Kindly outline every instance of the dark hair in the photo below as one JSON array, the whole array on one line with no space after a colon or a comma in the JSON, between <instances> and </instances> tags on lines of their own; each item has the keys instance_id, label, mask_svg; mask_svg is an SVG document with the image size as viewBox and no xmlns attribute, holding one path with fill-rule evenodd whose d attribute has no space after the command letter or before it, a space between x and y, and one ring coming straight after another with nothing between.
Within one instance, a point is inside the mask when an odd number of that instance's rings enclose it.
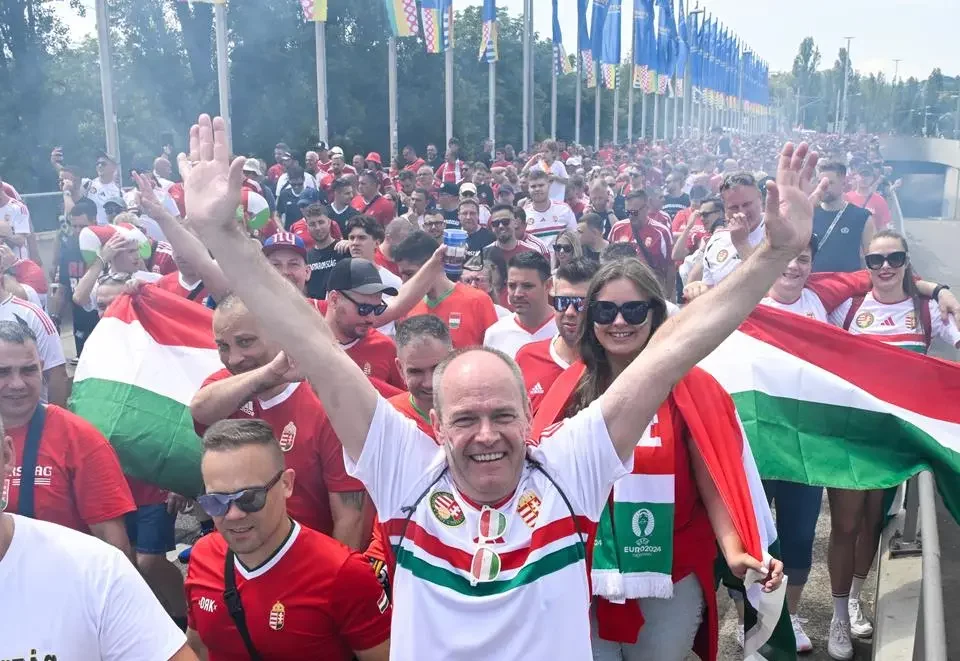
<instances>
[{"instance_id":1,"label":"dark hair","mask_svg":"<svg viewBox=\"0 0 960 661\"><path fill-rule=\"evenodd\" d=\"M528 182L539 180L544 179L542 180L548 179L548 174L544 171L540 169L530 170L527 175Z\"/></svg>"},{"instance_id":2,"label":"dark hair","mask_svg":"<svg viewBox=\"0 0 960 661\"><path fill-rule=\"evenodd\" d=\"M701 185L695 185L691 187L689 195L692 201L704 201L709 198L711 194L709 189L705 186Z\"/></svg>"},{"instance_id":3,"label":"dark hair","mask_svg":"<svg viewBox=\"0 0 960 661\"><path fill-rule=\"evenodd\" d=\"M739 171L730 173L724 177L720 186L719 191L721 194L737 186L745 186L759 189L757 179L752 173L745 171Z\"/></svg>"},{"instance_id":4,"label":"dark hair","mask_svg":"<svg viewBox=\"0 0 960 661\"><path fill-rule=\"evenodd\" d=\"M590 281L599 270L599 264L594 260L584 257L579 257L573 259L566 263L559 266L553 276L557 279L562 280L571 284L579 284Z\"/></svg>"},{"instance_id":5,"label":"dark hair","mask_svg":"<svg viewBox=\"0 0 960 661\"><path fill-rule=\"evenodd\" d=\"M0 321L0 341L6 342L12 344L23 345L30 340L35 344L37 343L37 337L24 320L15 315L14 320L6 320Z\"/></svg>"},{"instance_id":6,"label":"dark hair","mask_svg":"<svg viewBox=\"0 0 960 661\"><path fill-rule=\"evenodd\" d=\"M283 142L280 142L276 144L275 149L281 149L285 151L289 151L289 148L287 144Z\"/></svg>"},{"instance_id":7,"label":"dark hair","mask_svg":"<svg viewBox=\"0 0 960 661\"><path fill-rule=\"evenodd\" d=\"M600 262L603 266L608 263L630 258L637 259L637 254L635 244L628 242L622 242L618 243L611 243L606 246L601 254Z\"/></svg>"},{"instance_id":8,"label":"dark hair","mask_svg":"<svg viewBox=\"0 0 960 661\"><path fill-rule=\"evenodd\" d=\"M376 173L372 170L367 169L358 174L358 179L363 179L365 178L378 185L379 187L379 179Z\"/></svg>"},{"instance_id":9,"label":"dark hair","mask_svg":"<svg viewBox=\"0 0 960 661\"><path fill-rule=\"evenodd\" d=\"M549 279L551 270L549 262L539 252L531 251L524 251L516 254L510 258L507 265L508 269L512 268L532 270L537 272L541 281L544 282Z\"/></svg>"},{"instance_id":10,"label":"dark hair","mask_svg":"<svg viewBox=\"0 0 960 661\"><path fill-rule=\"evenodd\" d=\"M382 242L385 236L385 232L383 226L372 216L360 214L352 217L347 221L345 229L345 235L347 238L353 229L359 228L378 242Z\"/></svg>"},{"instance_id":11,"label":"dark hair","mask_svg":"<svg viewBox=\"0 0 960 661\"><path fill-rule=\"evenodd\" d=\"M629 200L640 199L645 200L649 197L646 191L639 189L634 189L626 196L625 201L631 201Z\"/></svg>"},{"instance_id":12,"label":"dark hair","mask_svg":"<svg viewBox=\"0 0 960 661\"><path fill-rule=\"evenodd\" d=\"M207 429L203 435L202 442L203 453L229 451L251 446L260 446L268 449L273 456L278 469L284 469L284 455L270 425L263 420L255 419L225 419L216 422Z\"/></svg>"},{"instance_id":13,"label":"dark hair","mask_svg":"<svg viewBox=\"0 0 960 661\"><path fill-rule=\"evenodd\" d=\"M413 146L408 144L404 146L402 151L404 151L408 150L408 149L416 155L416 150Z\"/></svg>"},{"instance_id":14,"label":"dark hair","mask_svg":"<svg viewBox=\"0 0 960 661\"><path fill-rule=\"evenodd\" d=\"M918 327L925 332L932 332L932 329L921 329L923 317L921 313L922 306L927 305L927 299L921 295L916 285L916 280L912 265L909 260L909 246L905 237L897 231L887 229L876 232L871 239L869 245L872 245L877 239L890 238L898 240L901 244L908 257L904 270L903 287L904 293L911 298Z\"/></svg>"},{"instance_id":15,"label":"dark hair","mask_svg":"<svg viewBox=\"0 0 960 661\"><path fill-rule=\"evenodd\" d=\"M297 164L290 164L286 169L286 173L288 176L288 181L289 181L295 178L304 178L304 171L302 167Z\"/></svg>"},{"instance_id":16,"label":"dark hair","mask_svg":"<svg viewBox=\"0 0 960 661\"><path fill-rule=\"evenodd\" d=\"M404 261L413 263L421 266L429 260L439 246L438 242L424 231L415 231L397 245L392 247L392 255L394 263Z\"/></svg>"},{"instance_id":17,"label":"dark hair","mask_svg":"<svg viewBox=\"0 0 960 661\"><path fill-rule=\"evenodd\" d=\"M414 341L425 338L432 338L452 348L452 341L448 327L437 316L430 314L423 314L410 317L397 323L395 329L395 341L397 349L401 349Z\"/></svg>"},{"instance_id":18,"label":"dark hair","mask_svg":"<svg viewBox=\"0 0 960 661\"><path fill-rule=\"evenodd\" d=\"M835 173L840 177L846 177L847 173L847 167L842 163L838 161L828 161L819 165L818 169L820 174L831 172Z\"/></svg>"},{"instance_id":19,"label":"dark hair","mask_svg":"<svg viewBox=\"0 0 960 661\"><path fill-rule=\"evenodd\" d=\"M462 207L466 205L472 205L476 208L479 214L480 205L475 197L469 197L460 200L457 207L458 211Z\"/></svg>"},{"instance_id":20,"label":"dark hair","mask_svg":"<svg viewBox=\"0 0 960 661\"><path fill-rule=\"evenodd\" d=\"M328 205L321 202L313 202L302 209L302 215L305 217L316 217L325 216L329 218L331 217L331 210Z\"/></svg>"},{"instance_id":21,"label":"dark hair","mask_svg":"<svg viewBox=\"0 0 960 661\"><path fill-rule=\"evenodd\" d=\"M512 216L516 217L516 211L514 205L500 203L495 205L491 209L491 218L494 213L501 211L510 211Z\"/></svg>"},{"instance_id":22,"label":"dark hair","mask_svg":"<svg viewBox=\"0 0 960 661\"><path fill-rule=\"evenodd\" d=\"M580 380L567 413L569 415L586 408L604 393L613 381L612 369L605 350L598 340L594 329L593 314L588 306L580 319L577 344L580 356L586 368ZM586 297L588 303L596 300L599 293L608 283L623 279L632 283L639 291L650 299L650 339L667 317L667 308L659 282L651 269L635 257L604 263L591 280Z\"/></svg>"},{"instance_id":23,"label":"dark hair","mask_svg":"<svg viewBox=\"0 0 960 661\"><path fill-rule=\"evenodd\" d=\"M579 220L580 223L584 223L589 227L598 231L603 232L604 226L604 219L595 213L585 213Z\"/></svg>"},{"instance_id":24,"label":"dark hair","mask_svg":"<svg viewBox=\"0 0 960 661\"><path fill-rule=\"evenodd\" d=\"M418 193L424 196L425 199L429 201L430 195L429 191L425 188L421 187L416 187L413 191L413 193Z\"/></svg>"},{"instance_id":25,"label":"dark hair","mask_svg":"<svg viewBox=\"0 0 960 661\"><path fill-rule=\"evenodd\" d=\"M525 210L522 206L513 206L514 214L514 218L525 225L527 217Z\"/></svg>"},{"instance_id":26,"label":"dark hair","mask_svg":"<svg viewBox=\"0 0 960 661\"><path fill-rule=\"evenodd\" d=\"M334 181L332 185L332 189L334 192L339 191L349 186L352 187L354 184L353 180L348 176L341 176Z\"/></svg>"},{"instance_id":27,"label":"dark hair","mask_svg":"<svg viewBox=\"0 0 960 661\"><path fill-rule=\"evenodd\" d=\"M402 170L397 176L398 180L416 179L416 174L409 170Z\"/></svg>"},{"instance_id":28,"label":"dark hair","mask_svg":"<svg viewBox=\"0 0 960 661\"><path fill-rule=\"evenodd\" d=\"M97 204L91 199L85 197L77 200L70 213L71 216L79 216L84 215L91 219L95 219L98 214Z\"/></svg>"}]
</instances>

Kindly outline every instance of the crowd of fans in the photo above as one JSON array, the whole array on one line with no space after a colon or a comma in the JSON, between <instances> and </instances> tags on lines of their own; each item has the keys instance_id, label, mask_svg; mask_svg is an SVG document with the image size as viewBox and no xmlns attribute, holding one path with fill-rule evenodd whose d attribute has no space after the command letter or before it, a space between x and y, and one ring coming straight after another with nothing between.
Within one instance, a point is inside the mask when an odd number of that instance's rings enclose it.
<instances>
[{"instance_id":1,"label":"crowd of fans","mask_svg":"<svg viewBox=\"0 0 960 661\"><path fill-rule=\"evenodd\" d=\"M700 297L737 308L722 282L744 272L768 234L766 196L782 165L783 136L732 135L717 129L704 138L589 148L548 139L524 151L484 143L472 154L454 138L444 150L406 146L392 163L375 152L351 155L322 141L304 153L278 142L270 164L253 156L243 159L240 209L236 223L265 259L324 319L323 329L410 426L352 400L331 404L303 362L292 358L284 328L293 312L267 323L233 276L212 229L194 226L186 193L196 154L173 164L167 154L129 173L137 186L121 187L114 159L102 153L91 179L53 152L65 203L53 263L44 271L26 207L8 183L1 190L0 414L7 434L0 463L7 469L0 508L97 536L132 559L157 599L152 598L128 567L46 527L29 528L22 517L0 541L0 577L13 561L65 563L47 579L84 604L96 601L70 573L99 570L107 604L95 617L106 623L92 634L75 621L60 640L80 658L312 658L377 660L390 658L488 658L517 658L491 648L475 603L462 599L452 613L436 592L422 591L393 611L397 591L420 581L462 595L524 565L528 560L465 550L427 530L413 503L404 522L398 513L420 494L444 532L461 526L470 507L480 516L476 547L535 528L537 516L557 517L554 544L565 535L559 522L585 503L556 501L539 475L497 505L470 495L463 485L512 452L493 443L485 451L440 437L439 366L457 365L450 352L482 345L498 352L514 370L473 372L481 389L492 378L521 380L533 415L571 365L587 370L558 419L581 412L569 438L596 436L598 402L606 401L668 318ZM125 476L103 433L65 409L70 387L59 329L69 317L77 354L115 298L153 286L213 310L212 330L224 369L208 376L190 406L203 445L204 494L194 502ZM783 268L761 302L924 352L935 335L960 347L956 300L945 287L913 277L906 240L890 226L890 182L875 137L813 135L809 147L820 154L810 244ZM593 658L682 660L694 648L716 659L716 610L711 581L715 540L735 573L761 568L731 531L688 433L678 429L672 592L638 598L647 622L625 637L608 633L614 616L593 604ZM833 659L853 658L850 636L870 636L873 628L858 599L879 539L883 493L829 490L832 518L830 569L835 611L827 646ZM822 488L772 481L765 485L777 509L784 563L764 564L768 589L778 586L780 569L790 578L787 596L798 652L813 649L798 616L822 495ZM438 491L410 465L434 455L412 440L414 432L445 443L453 484ZM187 578L171 560L176 516L187 509L201 520L201 538L180 557ZM354 410L377 438L376 459L353 450L344 434L343 410ZM812 273L845 273L849 294L831 311L808 284ZM445 266L443 242L449 230L466 231L466 261L461 270ZM531 609L556 606L529 602L501 617L532 618ZM524 520L510 529L498 507L507 502ZM30 647L11 649L0 635L0 658L28 656ZM504 404L488 424L507 425L517 413ZM516 650L551 632L524 633L518 628ZM403 544L406 538L443 560L425 560ZM481 423L466 414L451 425L462 430ZM419 492L386 492L389 471L396 472L396 487ZM587 472L609 457L583 454ZM89 560L61 561L60 546ZM439 640L441 630L460 631L461 641ZM42 638L40 623L16 640ZM37 467L28 498L24 491L30 465ZM580 489L558 467L564 489ZM571 630L591 629L587 612ZM173 621L161 624L160 604ZM462 401L480 396L466 388Z\"/></svg>"}]
</instances>

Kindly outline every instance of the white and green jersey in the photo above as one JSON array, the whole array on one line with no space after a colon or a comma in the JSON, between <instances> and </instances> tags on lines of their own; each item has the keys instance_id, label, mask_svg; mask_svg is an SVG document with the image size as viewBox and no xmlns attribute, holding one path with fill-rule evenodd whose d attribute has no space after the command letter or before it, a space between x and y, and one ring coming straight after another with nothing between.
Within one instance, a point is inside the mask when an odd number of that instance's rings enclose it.
<instances>
[{"instance_id":1,"label":"white and green jersey","mask_svg":"<svg viewBox=\"0 0 960 661\"><path fill-rule=\"evenodd\" d=\"M795 301L789 304L781 302L771 296L764 297L759 303L765 305L827 323L827 313L821 299L812 290L804 288L801 292L801 296Z\"/></svg>"},{"instance_id":2,"label":"white and green jersey","mask_svg":"<svg viewBox=\"0 0 960 661\"><path fill-rule=\"evenodd\" d=\"M912 299L908 298L898 303L887 304L876 301L872 293L867 293L847 329L851 333L859 335L870 335L883 342L921 353L926 353L927 349L926 336L922 327L922 321L917 319ZM923 304L928 305L931 325L930 337L939 337L952 346L960 346L960 331L951 316L946 324L942 320L938 305L934 302L925 300ZM836 325L843 327L853 303L853 299L847 299L830 314L830 321Z\"/></svg>"},{"instance_id":3,"label":"white and green jersey","mask_svg":"<svg viewBox=\"0 0 960 661\"><path fill-rule=\"evenodd\" d=\"M589 612L590 599L584 545L577 533L577 523L585 536L595 528L614 482L629 471L616 454L598 404L544 432L544 446L530 448L528 453L562 489L577 517L576 524L558 489L528 462L515 492L495 508L505 517L505 528L495 524L499 517L481 516L481 507L460 493L447 471L445 453L414 424L380 397L360 459L355 463L345 456L346 471L366 484L397 557L390 659L404 661L431 659L475 661L486 659L591 659ZM400 543L406 515L402 508L413 506L428 487L426 495L418 502ZM477 554L480 528L486 541Z\"/></svg>"}]
</instances>

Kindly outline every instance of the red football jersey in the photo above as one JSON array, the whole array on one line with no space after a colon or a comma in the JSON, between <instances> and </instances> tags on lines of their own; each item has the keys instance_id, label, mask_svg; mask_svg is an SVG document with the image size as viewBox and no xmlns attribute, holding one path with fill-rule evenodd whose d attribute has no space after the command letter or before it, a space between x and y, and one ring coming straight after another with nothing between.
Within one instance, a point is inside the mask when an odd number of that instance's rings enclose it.
<instances>
[{"instance_id":1,"label":"red football jersey","mask_svg":"<svg viewBox=\"0 0 960 661\"><path fill-rule=\"evenodd\" d=\"M535 414L543 398L563 371L569 366L553 349L553 338L524 345L517 353L515 360L524 378L525 387L531 403L532 410Z\"/></svg>"},{"instance_id":2,"label":"red football jersey","mask_svg":"<svg viewBox=\"0 0 960 661\"><path fill-rule=\"evenodd\" d=\"M154 273L165 275L171 273L177 272L178 268L174 259L172 246L166 242L156 242L153 246L152 255L150 263L150 270Z\"/></svg>"},{"instance_id":3,"label":"red football jersey","mask_svg":"<svg viewBox=\"0 0 960 661\"><path fill-rule=\"evenodd\" d=\"M287 509L291 517L305 525L325 534L332 534L333 524L329 501L329 493L365 491L363 484L347 475L344 468L342 447L331 426L322 405L307 383L292 383L280 394L269 400L254 399L229 416L235 419L254 418L263 420L270 425L284 452L286 467L294 469L296 476L293 493L287 501ZM201 388L232 375L224 368L208 377ZM202 435L205 427L195 423L197 433Z\"/></svg>"},{"instance_id":4,"label":"red football jersey","mask_svg":"<svg viewBox=\"0 0 960 661\"><path fill-rule=\"evenodd\" d=\"M401 389L406 387L396 363L396 346L392 340L375 329L370 329L364 337L350 344L343 347L346 352L363 371L368 378L375 378Z\"/></svg>"},{"instance_id":5,"label":"red football jersey","mask_svg":"<svg viewBox=\"0 0 960 661\"><path fill-rule=\"evenodd\" d=\"M133 498L115 452L105 437L91 424L73 413L54 405L47 405L45 423L39 447L34 486L35 517L89 534L89 526L122 516L136 509ZM18 511L22 464L18 463L12 474L4 477L0 483L0 510ZM27 429L25 425L5 430L12 439L16 460L22 463Z\"/></svg>"},{"instance_id":6,"label":"red football jersey","mask_svg":"<svg viewBox=\"0 0 960 661\"><path fill-rule=\"evenodd\" d=\"M183 298L188 298L198 283L186 283L183 279L179 271L165 274L153 285L161 289L175 294ZM198 293L191 299L196 302L202 305L208 294L207 290L203 286Z\"/></svg>"},{"instance_id":7,"label":"red football jersey","mask_svg":"<svg viewBox=\"0 0 960 661\"><path fill-rule=\"evenodd\" d=\"M376 246L374 256L376 265L381 266L399 277L399 269L396 263L387 258L381 251L380 246Z\"/></svg>"},{"instance_id":8,"label":"red football jersey","mask_svg":"<svg viewBox=\"0 0 960 661\"><path fill-rule=\"evenodd\" d=\"M666 272L672 256L672 234L669 228L655 221L648 221L640 231L640 237L635 238L633 228L629 219L615 224L611 230L608 239L612 243L628 242L636 245L638 241L642 242L643 250L637 249L638 257L647 264L653 270L662 277Z\"/></svg>"},{"instance_id":9,"label":"red football jersey","mask_svg":"<svg viewBox=\"0 0 960 661\"><path fill-rule=\"evenodd\" d=\"M396 208L395 204L391 199L379 194L373 201L368 203L361 195L356 195L351 202L351 206L362 214L370 216L374 218L384 227L397 217Z\"/></svg>"},{"instance_id":10,"label":"red football jersey","mask_svg":"<svg viewBox=\"0 0 960 661\"><path fill-rule=\"evenodd\" d=\"M497 314L490 296L484 292L457 282L453 289L445 295L435 300L425 298L416 304L408 314L407 318L418 315L429 314L436 316L448 326L454 348L482 346L486 330L498 320Z\"/></svg>"},{"instance_id":11,"label":"red football jersey","mask_svg":"<svg viewBox=\"0 0 960 661\"><path fill-rule=\"evenodd\" d=\"M287 659L321 659L325 661L350 661L355 652L370 649L384 643L390 636L391 607L367 560L338 542L295 522L290 536L277 552L259 568L247 569L236 559L235 579L252 643L265 661ZM249 659L248 654L224 601L224 569L227 544L218 532L201 538L193 547L185 584L189 627L197 632L208 651L210 661Z\"/></svg>"}]
</instances>

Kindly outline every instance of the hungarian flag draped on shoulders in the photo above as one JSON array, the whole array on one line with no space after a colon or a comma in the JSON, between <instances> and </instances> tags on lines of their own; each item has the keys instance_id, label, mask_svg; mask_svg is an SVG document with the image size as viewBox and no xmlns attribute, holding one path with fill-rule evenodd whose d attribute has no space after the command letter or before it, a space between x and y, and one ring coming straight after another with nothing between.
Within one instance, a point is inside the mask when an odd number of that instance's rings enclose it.
<instances>
[{"instance_id":1,"label":"hungarian flag draped on shoulders","mask_svg":"<svg viewBox=\"0 0 960 661\"><path fill-rule=\"evenodd\" d=\"M632 473L618 480L599 523L592 548L591 579L602 637L626 643L634 642L643 621L637 598L670 598L673 594L672 566L679 554L698 553L698 549L674 547L675 467L676 445L691 438L722 498L747 552L761 560L777 554L775 527L755 463L731 398L710 374L694 368L673 389L638 442ZM763 593L754 576L748 574L745 659L763 648L767 659L795 659L795 643L785 603L783 586L773 593ZM563 418L585 368L580 361L564 371L542 401L535 416L532 437L537 439L545 428ZM695 561L706 572L694 572L703 588L708 611L695 643L695 652L706 661L716 660L718 629L712 570L714 555ZM686 432L673 426L679 419Z\"/></svg>"},{"instance_id":2,"label":"hungarian flag draped on shoulders","mask_svg":"<svg viewBox=\"0 0 960 661\"><path fill-rule=\"evenodd\" d=\"M212 312L203 306L146 284L136 295L122 295L112 303L85 344L75 375L70 409L96 426L116 449L125 474L187 496L193 496L203 491L200 470L201 445L193 426L189 403L206 377L222 367L212 334Z\"/></svg>"}]
</instances>

